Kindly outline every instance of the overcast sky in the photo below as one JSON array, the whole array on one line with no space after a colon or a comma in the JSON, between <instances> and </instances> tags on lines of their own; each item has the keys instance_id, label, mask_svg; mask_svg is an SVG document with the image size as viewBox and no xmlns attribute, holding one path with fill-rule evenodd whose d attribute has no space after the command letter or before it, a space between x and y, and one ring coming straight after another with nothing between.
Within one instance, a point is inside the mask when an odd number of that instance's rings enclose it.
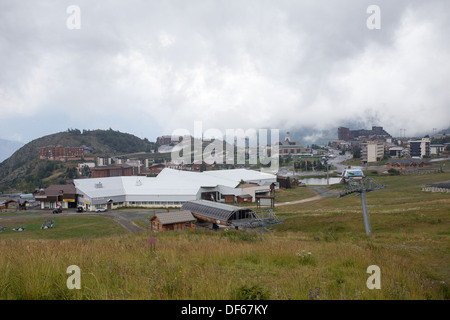
<instances>
[{"instance_id":1,"label":"overcast sky","mask_svg":"<svg viewBox=\"0 0 450 320\"><path fill-rule=\"evenodd\" d=\"M316 1L213 0L145 1L100 1L62 0L44 1L5 0L0 2L0 138L27 142L39 137L72 128L85 129L114 129L154 141L158 135L173 133L174 129L183 128L193 132L194 121L202 121L204 130L211 128L225 129L276 128L280 130L310 128L321 130L342 125L349 121L362 123L367 126L380 125L397 137L400 128L405 128L407 136L450 126L450 22L448 18L450 1ZM366 12L369 5L378 5L381 11L380 29L369 29L366 23L371 14ZM67 20L73 21L66 10L71 4L80 7L80 29L68 29Z\"/></svg>"}]
</instances>

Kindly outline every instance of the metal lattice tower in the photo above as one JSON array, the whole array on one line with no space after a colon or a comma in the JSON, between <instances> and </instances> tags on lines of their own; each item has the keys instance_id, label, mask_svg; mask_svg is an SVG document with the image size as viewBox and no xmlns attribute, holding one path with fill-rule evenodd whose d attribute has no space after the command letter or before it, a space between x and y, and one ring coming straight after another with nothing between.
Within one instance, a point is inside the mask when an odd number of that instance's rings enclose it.
<instances>
[{"instance_id":1,"label":"metal lattice tower","mask_svg":"<svg viewBox=\"0 0 450 320\"><path fill-rule=\"evenodd\" d=\"M338 195L338 199L339 198L355 193L359 193L361 199L361 203L363 214L365 228L366 234L371 235L371 229L369 215L367 210L366 199L366 193L368 192L377 190L385 188L385 186L370 178L365 177L358 179L348 178L348 188Z\"/></svg>"}]
</instances>

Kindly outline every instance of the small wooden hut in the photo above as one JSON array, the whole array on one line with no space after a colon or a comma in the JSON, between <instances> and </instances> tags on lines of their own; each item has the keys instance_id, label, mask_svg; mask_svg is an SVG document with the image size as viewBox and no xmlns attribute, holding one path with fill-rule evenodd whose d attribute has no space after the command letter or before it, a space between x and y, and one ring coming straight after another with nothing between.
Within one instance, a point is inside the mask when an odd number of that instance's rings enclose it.
<instances>
[{"instance_id":1,"label":"small wooden hut","mask_svg":"<svg viewBox=\"0 0 450 320\"><path fill-rule=\"evenodd\" d=\"M151 223L152 231L166 231L179 230L183 230L192 226L192 222L196 220L190 211L181 210L183 211L175 211L162 213L158 213L151 219Z\"/></svg>"}]
</instances>

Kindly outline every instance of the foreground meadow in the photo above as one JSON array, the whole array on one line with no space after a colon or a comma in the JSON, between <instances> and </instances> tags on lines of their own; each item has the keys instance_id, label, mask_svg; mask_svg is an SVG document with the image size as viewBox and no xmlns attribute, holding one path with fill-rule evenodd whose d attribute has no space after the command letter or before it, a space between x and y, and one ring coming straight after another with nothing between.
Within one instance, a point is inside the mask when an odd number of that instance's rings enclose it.
<instances>
[{"instance_id":1,"label":"foreground meadow","mask_svg":"<svg viewBox=\"0 0 450 320\"><path fill-rule=\"evenodd\" d=\"M67 217L67 221L50 230L35 230L32 237L27 238L25 232L19 237L12 233L0 234L0 299L269 299L450 299L450 258L450 197L448 193L428 193L421 190L422 185L430 182L450 180L450 172L419 177L397 176L376 178L388 188L366 195L373 233L370 237L365 234L359 197L327 198L295 205L288 205L277 208L275 213L286 222L267 232L215 231L198 229L176 232L127 234L99 217L90 217L76 227L78 217ZM81 289L68 290L66 268L75 264L81 269ZM366 283L369 276L366 269L372 265L379 266L381 289L369 289ZM307 188L297 188L299 198L305 198L314 194ZM96 225L102 225L108 232L99 235ZM46 239L37 237L39 233L47 232ZM60 233L52 238L50 232Z\"/></svg>"}]
</instances>

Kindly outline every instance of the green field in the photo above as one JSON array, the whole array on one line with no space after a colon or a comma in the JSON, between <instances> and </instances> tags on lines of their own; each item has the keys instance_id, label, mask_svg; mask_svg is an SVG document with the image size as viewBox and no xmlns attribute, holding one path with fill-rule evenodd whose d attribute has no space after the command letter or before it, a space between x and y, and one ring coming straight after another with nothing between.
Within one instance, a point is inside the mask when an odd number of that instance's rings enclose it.
<instances>
[{"instance_id":1,"label":"green field","mask_svg":"<svg viewBox=\"0 0 450 320\"><path fill-rule=\"evenodd\" d=\"M432 299L437 300L450 299L450 194L423 192L422 186L429 183L450 180L450 172L415 176L380 176L374 178L387 188L366 194L373 235L365 235L360 198L354 195L341 198L332 197L304 203L277 207L276 214L285 221L268 232L215 231L198 229L175 232L129 234L113 221L100 217L56 217L56 228L45 230L38 229L45 218L35 218L22 221L27 230L23 232L4 231L0 236L0 299L246 299L258 297L268 299L308 299L312 291L318 292L316 299L387 299L391 300ZM289 201L313 197L316 193L308 187L277 191L278 201ZM81 290L69 290L66 286L68 265L78 265L81 270ZM381 289L367 289L366 282L368 277L367 268L371 265L379 265L381 273ZM149 236L155 238L153 245L148 242ZM329 186L337 191L343 186ZM0 225L7 221L0 219Z\"/></svg>"},{"instance_id":2,"label":"green field","mask_svg":"<svg viewBox=\"0 0 450 320\"><path fill-rule=\"evenodd\" d=\"M283 189L276 190L275 195L275 201L276 203L283 202L288 202L296 200L300 200L316 196L317 195L312 189L305 187L297 187L299 188Z\"/></svg>"},{"instance_id":3,"label":"green field","mask_svg":"<svg viewBox=\"0 0 450 320\"><path fill-rule=\"evenodd\" d=\"M45 217L39 218L28 218L9 220L11 219L0 220L0 226L7 227L7 229L0 233L0 241L7 239L54 239L63 240L63 239L100 237L124 234L126 230L111 219L103 217L84 217L80 216L72 217L62 216L56 217L49 218ZM40 229L45 220L54 220L54 227L49 229ZM21 226L25 227L25 231L13 231L13 227Z\"/></svg>"}]
</instances>

